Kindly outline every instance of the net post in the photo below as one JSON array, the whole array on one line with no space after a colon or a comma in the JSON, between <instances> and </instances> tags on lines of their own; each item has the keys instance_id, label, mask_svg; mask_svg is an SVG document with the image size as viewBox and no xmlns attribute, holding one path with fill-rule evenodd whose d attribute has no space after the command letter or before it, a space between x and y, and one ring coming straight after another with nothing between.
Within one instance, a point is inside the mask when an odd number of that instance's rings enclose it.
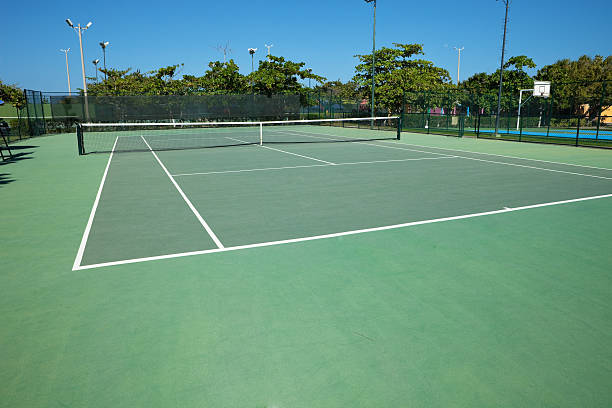
<instances>
[{"instance_id":1,"label":"net post","mask_svg":"<svg viewBox=\"0 0 612 408\"><path fill-rule=\"evenodd\" d=\"M401 136L401 132L403 116L403 112L402 114L401 112L397 122L397 133L396 140L400 140Z\"/></svg>"},{"instance_id":2,"label":"net post","mask_svg":"<svg viewBox=\"0 0 612 408\"><path fill-rule=\"evenodd\" d=\"M82 128L81 124L77 124L77 140L78 154L80 155L84 155L83 136Z\"/></svg>"},{"instance_id":3,"label":"net post","mask_svg":"<svg viewBox=\"0 0 612 408\"><path fill-rule=\"evenodd\" d=\"M260 146L263 145L263 122L259 122L259 135L260 139L259 144Z\"/></svg>"}]
</instances>

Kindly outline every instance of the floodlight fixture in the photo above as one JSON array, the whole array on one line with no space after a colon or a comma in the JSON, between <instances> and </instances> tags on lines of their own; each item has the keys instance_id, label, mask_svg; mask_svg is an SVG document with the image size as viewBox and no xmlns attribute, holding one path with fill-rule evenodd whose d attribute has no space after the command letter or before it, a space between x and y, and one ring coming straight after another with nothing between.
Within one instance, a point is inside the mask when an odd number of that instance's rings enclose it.
<instances>
[{"instance_id":1,"label":"floodlight fixture","mask_svg":"<svg viewBox=\"0 0 612 408\"><path fill-rule=\"evenodd\" d=\"M82 27L80 23L75 27L70 19L66 19L66 23L78 33L79 40L81 59L82 72L83 90L85 105L85 112L86 120L89 121L88 101L87 94L87 86L85 72L85 68L83 51L82 38L82 32L86 30L91 27L92 23L91 21L87 23L88 24Z\"/></svg>"},{"instance_id":2,"label":"floodlight fixture","mask_svg":"<svg viewBox=\"0 0 612 408\"><path fill-rule=\"evenodd\" d=\"M109 44L109 42L107 41L98 42L101 47L103 52L103 64L104 70L105 80L107 79L106 68L106 59L105 52L106 48Z\"/></svg>"},{"instance_id":3,"label":"floodlight fixture","mask_svg":"<svg viewBox=\"0 0 612 408\"><path fill-rule=\"evenodd\" d=\"M269 44L271 45L265 44L265 48L266 47L268 52L267 54L268 58L271 54L270 50L272 46L273 48L274 44Z\"/></svg>"}]
</instances>

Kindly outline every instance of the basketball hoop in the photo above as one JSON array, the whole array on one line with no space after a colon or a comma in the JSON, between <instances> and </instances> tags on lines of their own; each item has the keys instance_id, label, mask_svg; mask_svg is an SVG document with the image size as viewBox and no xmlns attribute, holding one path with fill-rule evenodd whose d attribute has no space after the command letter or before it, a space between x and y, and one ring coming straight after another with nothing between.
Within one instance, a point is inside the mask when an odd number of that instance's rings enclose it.
<instances>
[{"instance_id":1,"label":"basketball hoop","mask_svg":"<svg viewBox=\"0 0 612 408\"><path fill-rule=\"evenodd\" d=\"M550 92L551 82L549 81L534 81L534 85L533 94L534 97L540 97L547 98L550 96Z\"/></svg>"}]
</instances>

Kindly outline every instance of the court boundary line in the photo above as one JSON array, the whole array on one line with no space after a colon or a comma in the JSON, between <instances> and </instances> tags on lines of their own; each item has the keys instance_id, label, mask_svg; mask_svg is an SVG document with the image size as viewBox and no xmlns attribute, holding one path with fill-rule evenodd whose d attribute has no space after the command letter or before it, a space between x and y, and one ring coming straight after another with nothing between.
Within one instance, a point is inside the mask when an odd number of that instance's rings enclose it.
<instances>
[{"instance_id":1,"label":"court boundary line","mask_svg":"<svg viewBox=\"0 0 612 408\"><path fill-rule=\"evenodd\" d=\"M593 166L567 163L537 159L527 158L515 156L503 155L499 154L478 152L466 150L437 147L426 146L409 143L404 142L406 141L401 141L401 144L420 147L438 149L452 151L456 151L466 153L470 153L486 155L508 158L513 159L530 161L534 161L553 164L564 165L576 167L588 168L595 169L599 170L612 171L612 168L608 168ZM387 143L394 143L387 141L380 141Z\"/></svg>"},{"instance_id":2,"label":"court boundary line","mask_svg":"<svg viewBox=\"0 0 612 408\"><path fill-rule=\"evenodd\" d=\"M145 138L141 136L142 139L147 146L170 180L186 203L193 213L212 239L219 249L223 249L224 246L219 239L212 229L200 214L180 187L176 181L159 158L156 153L152 150Z\"/></svg>"},{"instance_id":3,"label":"court boundary line","mask_svg":"<svg viewBox=\"0 0 612 408\"><path fill-rule=\"evenodd\" d=\"M612 177L598 176L596 175L558 170L513 163L509 163L491 160L456 155L452 155L443 153L425 151L399 146L389 146L363 142L355 142L355 143L386 148L417 152L459 158L476 161L519 167L567 174L601 179L612 180ZM303 136L306 136L314 138L327 139L323 137L312 136L312 134L298 131L289 131L295 133L299 133ZM320 135L333 136L327 134L315 133ZM480 154L475 152L464 151L469 153ZM411 145L407 143L401 143L404 145ZM428 148L428 146L419 146L421 147ZM396 142L387 142L390 143L398 143Z\"/></svg>"},{"instance_id":4,"label":"court boundary line","mask_svg":"<svg viewBox=\"0 0 612 408\"><path fill-rule=\"evenodd\" d=\"M612 168L576 164L545 160L506 155L465 150L421 145L410 143L400 139L399 143L405 145L427 148L437 149L457 152L478 154L492 156L500 157L519 160L532 161L576 167L588 168L592 169L608 171L612 171ZM291 130L287 132L301 133L305 135L316 134L325 136L336 137L336 135L334 135L323 133L310 133L297 130ZM382 143L396 144L399 142L397 141L379 140ZM379 145L362 142L356 142L361 143L369 144L373 146L381 146ZM440 154L442 153L428 152L434 154ZM313 136L311 137L317 138L317 136Z\"/></svg>"},{"instance_id":5,"label":"court boundary line","mask_svg":"<svg viewBox=\"0 0 612 408\"><path fill-rule=\"evenodd\" d=\"M80 244L73 265L73 271L80 267L89 236L97 208L98 207L101 195L107 176L114 153L115 148L119 137L117 136L115 140L100 183L86 226L82 236Z\"/></svg>"},{"instance_id":6,"label":"court boundary line","mask_svg":"<svg viewBox=\"0 0 612 408\"><path fill-rule=\"evenodd\" d=\"M150 261L177 258L214 253L234 251L273 246L339 237L344 236L397 229L443 222L474 218L485 216L501 214L539 208L607 198L611 198L612 194L605 194L603 195L591 196L565 200L535 204L511 208L507 207L497 210L446 217L368 228L297 238L236 246L170 254L147 257L137 258L80 266L77 270L85 270L111 266L138 263Z\"/></svg>"},{"instance_id":7,"label":"court boundary line","mask_svg":"<svg viewBox=\"0 0 612 408\"><path fill-rule=\"evenodd\" d=\"M346 162L330 164L317 164L309 165L287 166L280 167L260 168L245 169L235 170L219 171L203 172L187 173L173 174L173 177L179 177L201 175L223 174L232 173L278 170L290 169L307 168L324 167L339 166L365 164L387 163L396 162L402 162L413 161L428 160L451 159L456 158L452 156L445 156L443 157L428 157L420 158L398 159L381 160L373 161L350 162Z\"/></svg>"}]
</instances>

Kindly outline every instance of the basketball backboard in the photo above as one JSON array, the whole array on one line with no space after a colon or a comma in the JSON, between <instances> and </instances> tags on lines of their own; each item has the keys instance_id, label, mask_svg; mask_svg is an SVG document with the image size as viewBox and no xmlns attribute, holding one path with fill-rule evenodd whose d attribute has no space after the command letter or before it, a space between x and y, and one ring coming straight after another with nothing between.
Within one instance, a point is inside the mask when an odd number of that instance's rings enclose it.
<instances>
[{"instance_id":1,"label":"basketball backboard","mask_svg":"<svg viewBox=\"0 0 612 408\"><path fill-rule=\"evenodd\" d=\"M551 82L549 81L534 81L534 85L533 94L534 97L542 97L546 98L550 96L550 92Z\"/></svg>"}]
</instances>

